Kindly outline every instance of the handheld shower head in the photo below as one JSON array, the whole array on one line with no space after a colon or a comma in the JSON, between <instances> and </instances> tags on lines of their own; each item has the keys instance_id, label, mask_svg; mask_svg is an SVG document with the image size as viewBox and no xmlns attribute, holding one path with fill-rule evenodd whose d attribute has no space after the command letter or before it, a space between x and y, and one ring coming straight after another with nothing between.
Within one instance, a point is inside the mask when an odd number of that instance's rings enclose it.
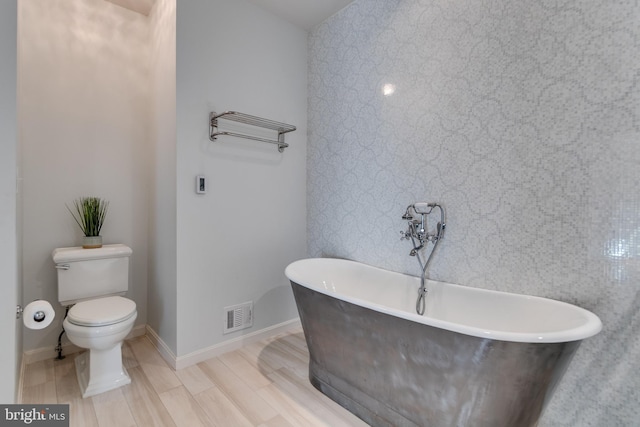
<instances>
[{"instance_id":1,"label":"handheld shower head","mask_svg":"<svg viewBox=\"0 0 640 427\"><path fill-rule=\"evenodd\" d=\"M436 205L437 204L431 203L419 202L412 205L412 206L414 210L417 214L430 214L433 209Z\"/></svg>"}]
</instances>

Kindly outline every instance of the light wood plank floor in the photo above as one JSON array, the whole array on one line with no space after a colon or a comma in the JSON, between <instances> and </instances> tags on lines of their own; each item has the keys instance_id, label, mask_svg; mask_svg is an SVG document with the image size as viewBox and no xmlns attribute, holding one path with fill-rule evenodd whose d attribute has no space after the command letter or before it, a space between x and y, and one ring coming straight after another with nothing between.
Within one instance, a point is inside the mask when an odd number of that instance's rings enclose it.
<instances>
[{"instance_id":1,"label":"light wood plank floor","mask_svg":"<svg viewBox=\"0 0 640 427\"><path fill-rule=\"evenodd\" d=\"M311 426L367 426L362 421L313 388L308 381L308 353L302 330L279 335L178 371L169 367L146 337L137 337L123 344L123 361L132 379L132 384L82 400L76 377L74 360L78 353L69 355L60 362L52 359L27 365L23 380L23 403L70 403L70 426L155 426L288 427Z\"/></svg>"}]
</instances>

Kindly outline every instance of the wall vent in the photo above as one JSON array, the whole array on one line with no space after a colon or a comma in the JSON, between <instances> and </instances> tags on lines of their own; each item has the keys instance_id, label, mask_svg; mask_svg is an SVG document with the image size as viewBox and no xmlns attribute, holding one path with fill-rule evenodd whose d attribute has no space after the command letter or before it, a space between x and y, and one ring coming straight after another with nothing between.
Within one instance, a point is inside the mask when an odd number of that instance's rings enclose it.
<instances>
[{"instance_id":1,"label":"wall vent","mask_svg":"<svg viewBox=\"0 0 640 427\"><path fill-rule=\"evenodd\" d=\"M225 307L224 310L225 314L223 335L229 333L239 330L251 327L253 326L253 301L248 302L237 305Z\"/></svg>"}]
</instances>

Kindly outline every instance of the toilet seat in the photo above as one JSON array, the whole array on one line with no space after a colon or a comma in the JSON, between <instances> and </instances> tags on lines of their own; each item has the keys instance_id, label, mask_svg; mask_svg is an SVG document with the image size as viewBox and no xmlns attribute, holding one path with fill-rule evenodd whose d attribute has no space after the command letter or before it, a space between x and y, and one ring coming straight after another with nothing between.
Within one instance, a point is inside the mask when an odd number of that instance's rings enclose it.
<instances>
[{"instance_id":1,"label":"toilet seat","mask_svg":"<svg viewBox=\"0 0 640 427\"><path fill-rule=\"evenodd\" d=\"M118 323L123 322L135 315L136 315L136 305L134 301L120 296L112 296L110 297L100 298L81 302L74 305L67 314L67 318L70 323L80 326L91 327L96 327L112 325Z\"/></svg>"}]
</instances>

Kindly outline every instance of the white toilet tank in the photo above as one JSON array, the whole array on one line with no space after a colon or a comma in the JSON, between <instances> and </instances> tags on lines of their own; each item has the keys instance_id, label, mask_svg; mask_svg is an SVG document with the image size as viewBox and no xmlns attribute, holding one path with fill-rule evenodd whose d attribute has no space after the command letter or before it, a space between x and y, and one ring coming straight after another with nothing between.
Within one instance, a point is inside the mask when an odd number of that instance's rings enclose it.
<instances>
[{"instance_id":1,"label":"white toilet tank","mask_svg":"<svg viewBox=\"0 0 640 427\"><path fill-rule=\"evenodd\" d=\"M128 290L129 274L129 261L132 251L128 246L121 244L113 244L94 249L84 249L80 247L60 248L55 249L52 254L58 273L58 300L64 306L70 305L80 301L103 296L116 295L123 295Z\"/></svg>"}]
</instances>

